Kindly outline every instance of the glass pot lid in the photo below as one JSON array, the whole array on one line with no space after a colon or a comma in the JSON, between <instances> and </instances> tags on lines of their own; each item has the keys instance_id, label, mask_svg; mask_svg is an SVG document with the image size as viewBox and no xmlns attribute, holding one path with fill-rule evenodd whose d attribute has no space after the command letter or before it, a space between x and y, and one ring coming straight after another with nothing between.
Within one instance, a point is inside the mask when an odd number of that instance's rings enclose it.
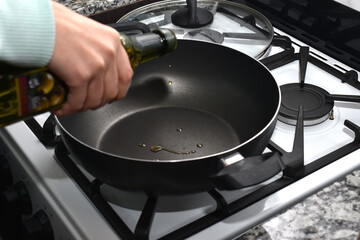
<instances>
[{"instance_id":1,"label":"glass pot lid","mask_svg":"<svg viewBox=\"0 0 360 240\"><path fill-rule=\"evenodd\" d=\"M227 1L217 0L216 1L210 0L187 0L196 2L197 9L204 10L211 13L212 17L211 21L200 26L183 27L178 24L173 22L173 14L179 11L189 8L186 0L165 0L146 5L136 9L123 16L118 22L138 21L147 25L152 30L158 28L167 28L174 31L178 39L186 39L211 42L216 44L220 44L237 50L255 58L260 58L266 51L269 47L272 41L274 32L272 25L268 19L260 13L255 10L244 5Z\"/></svg>"}]
</instances>

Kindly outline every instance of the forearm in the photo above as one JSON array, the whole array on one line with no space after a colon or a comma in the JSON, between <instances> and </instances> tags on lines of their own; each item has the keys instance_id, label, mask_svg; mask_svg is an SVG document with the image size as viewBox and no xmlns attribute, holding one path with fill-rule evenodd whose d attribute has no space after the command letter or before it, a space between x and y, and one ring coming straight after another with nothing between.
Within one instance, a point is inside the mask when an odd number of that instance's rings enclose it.
<instances>
[{"instance_id":1,"label":"forearm","mask_svg":"<svg viewBox=\"0 0 360 240\"><path fill-rule=\"evenodd\" d=\"M0 0L0 61L4 61L8 63L23 66L35 67L44 66L48 64L53 54L55 38L55 24L50 0Z\"/></svg>"}]
</instances>

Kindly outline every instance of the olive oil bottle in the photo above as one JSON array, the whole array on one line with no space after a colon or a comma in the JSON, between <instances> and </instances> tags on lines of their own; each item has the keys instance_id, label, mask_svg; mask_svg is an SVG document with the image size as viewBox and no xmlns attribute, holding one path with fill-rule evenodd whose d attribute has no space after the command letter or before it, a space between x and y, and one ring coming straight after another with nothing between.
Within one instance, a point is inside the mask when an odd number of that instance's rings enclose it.
<instances>
[{"instance_id":1,"label":"olive oil bottle","mask_svg":"<svg viewBox=\"0 0 360 240\"><path fill-rule=\"evenodd\" d=\"M0 127L2 127L34 115L60 108L66 102L67 90L66 85L45 67L36 69L27 69L9 65L5 63L0 63ZM171 30L163 29L157 29L150 33L134 35L126 35L120 34L121 41L128 54L131 65L134 69L139 64L172 51L177 47L177 40L175 35Z\"/></svg>"}]
</instances>

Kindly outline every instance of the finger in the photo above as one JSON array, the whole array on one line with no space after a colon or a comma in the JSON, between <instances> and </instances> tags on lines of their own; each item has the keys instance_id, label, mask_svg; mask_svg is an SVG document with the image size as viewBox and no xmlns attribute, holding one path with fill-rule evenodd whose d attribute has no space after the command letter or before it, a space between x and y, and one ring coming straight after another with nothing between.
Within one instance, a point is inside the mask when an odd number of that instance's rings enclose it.
<instances>
[{"instance_id":1,"label":"finger","mask_svg":"<svg viewBox=\"0 0 360 240\"><path fill-rule=\"evenodd\" d=\"M105 104L113 101L116 100L118 89L118 80L117 64L117 60L116 59L110 63L107 71L104 78L104 88L103 97L101 102L101 106L105 105Z\"/></svg>"},{"instance_id":2,"label":"finger","mask_svg":"<svg viewBox=\"0 0 360 240\"><path fill-rule=\"evenodd\" d=\"M92 79L89 84L87 90L87 94L86 96L85 103L82 109L83 111L89 109L95 109L101 106L104 93L104 77L101 72L101 75L98 76Z\"/></svg>"},{"instance_id":3,"label":"finger","mask_svg":"<svg viewBox=\"0 0 360 240\"><path fill-rule=\"evenodd\" d=\"M69 88L69 91L67 96L67 100L65 104L61 109L55 111L53 112L57 115L62 116L68 115L75 112L79 112L80 110L84 108L86 96L87 96L87 92L85 87L79 86L80 87L75 87Z\"/></svg>"}]
</instances>

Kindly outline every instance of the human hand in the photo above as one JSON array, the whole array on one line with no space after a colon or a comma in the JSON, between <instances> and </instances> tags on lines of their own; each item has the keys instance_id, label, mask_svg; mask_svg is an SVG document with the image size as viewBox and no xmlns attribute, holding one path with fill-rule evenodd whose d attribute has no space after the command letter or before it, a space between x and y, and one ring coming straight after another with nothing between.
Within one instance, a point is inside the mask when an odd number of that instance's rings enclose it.
<instances>
[{"instance_id":1,"label":"human hand","mask_svg":"<svg viewBox=\"0 0 360 240\"><path fill-rule=\"evenodd\" d=\"M100 107L107 103L123 98L128 91L133 73L127 54L121 43L118 32L111 28L74 12L59 3L52 1L56 30L55 46L53 55L48 66L51 72L58 76L61 80L65 82L69 89L66 104L60 109L53 112L60 116L82 111L89 109L95 109Z\"/></svg>"}]
</instances>

